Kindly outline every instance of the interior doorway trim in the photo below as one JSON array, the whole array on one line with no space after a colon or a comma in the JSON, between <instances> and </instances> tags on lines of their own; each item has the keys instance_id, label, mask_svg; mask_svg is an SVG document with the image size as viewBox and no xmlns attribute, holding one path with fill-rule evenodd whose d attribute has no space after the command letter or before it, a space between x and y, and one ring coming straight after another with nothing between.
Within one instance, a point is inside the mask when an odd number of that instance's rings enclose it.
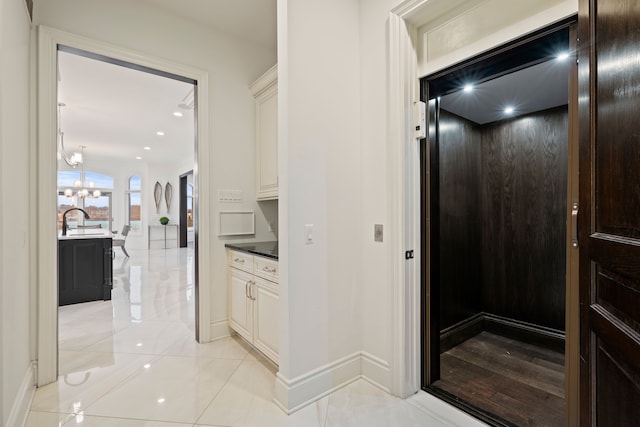
<instances>
[{"instance_id":1,"label":"interior doorway trim","mask_svg":"<svg viewBox=\"0 0 640 427\"><path fill-rule=\"evenodd\" d=\"M419 158L418 145L414 140L411 113L414 101L419 100L417 57L413 41L417 30L407 21L429 0L407 0L392 10L389 17L389 106L388 129L390 146L388 152L390 177L389 184L389 218L391 229L397 231L391 234L389 257L392 261L390 283L394 284L391 297L392 330L391 355L392 379L391 392L399 397L406 398L420 389L420 253L420 227L418 214L420 205ZM407 250L414 250L414 259L404 259Z\"/></svg>"},{"instance_id":2,"label":"interior doorway trim","mask_svg":"<svg viewBox=\"0 0 640 427\"><path fill-rule=\"evenodd\" d=\"M208 72L198 69L44 26L39 26L38 30L37 109L37 204L37 296L37 385L41 386L57 380L58 362L57 263L56 180L57 78L57 48L58 44L196 80L198 106L196 118L196 140L194 178L194 195L197 201L195 210L198 226L196 241L198 259L205 262L196 262L196 297L197 335L200 342L210 341L210 328L211 310L209 282L211 275L211 244L210 239L211 219L209 192L201 190L209 187L211 169L208 121Z\"/></svg>"}]
</instances>

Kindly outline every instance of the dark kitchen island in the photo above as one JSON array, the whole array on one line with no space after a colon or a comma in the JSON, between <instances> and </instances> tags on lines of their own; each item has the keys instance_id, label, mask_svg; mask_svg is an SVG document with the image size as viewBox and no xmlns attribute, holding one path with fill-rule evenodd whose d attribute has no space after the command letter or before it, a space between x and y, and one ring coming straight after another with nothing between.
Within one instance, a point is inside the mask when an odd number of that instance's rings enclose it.
<instances>
[{"instance_id":1,"label":"dark kitchen island","mask_svg":"<svg viewBox=\"0 0 640 427\"><path fill-rule=\"evenodd\" d=\"M58 302L59 306L99 300L111 300L112 280L112 234L108 230L94 229L70 230L66 236L58 236Z\"/></svg>"}]
</instances>

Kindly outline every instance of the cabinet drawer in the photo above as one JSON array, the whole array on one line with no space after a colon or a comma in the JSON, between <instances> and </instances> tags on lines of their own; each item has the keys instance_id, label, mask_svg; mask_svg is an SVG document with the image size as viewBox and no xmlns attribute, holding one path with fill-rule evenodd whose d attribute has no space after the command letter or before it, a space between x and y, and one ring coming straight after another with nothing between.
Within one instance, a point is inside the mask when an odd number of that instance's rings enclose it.
<instances>
[{"instance_id":1,"label":"cabinet drawer","mask_svg":"<svg viewBox=\"0 0 640 427\"><path fill-rule=\"evenodd\" d=\"M236 268L252 273L253 271L253 256L245 253L231 250L229 252L229 265Z\"/></svg>"},{"instance_id":2,"label":"cabinet drawer","mask_svg":"<svg viewBox=\"0 0 640 427\"><path fill-rule=\"evenodd\" d=\"M254 259L254 275L261 277L274 282L278 282L279 276L278 262L267 258L256 256Z\"/></svg>"}]
</instances>

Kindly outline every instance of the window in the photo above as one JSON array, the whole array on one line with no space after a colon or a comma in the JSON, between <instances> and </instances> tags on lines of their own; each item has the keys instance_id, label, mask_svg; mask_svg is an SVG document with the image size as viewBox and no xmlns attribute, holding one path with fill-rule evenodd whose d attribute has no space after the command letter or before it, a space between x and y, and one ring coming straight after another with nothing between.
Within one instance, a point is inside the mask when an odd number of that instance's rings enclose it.
<instances>
[{"instance_id":1,"label":"window","mask_svg":"<svg viewBox=\"0 0 640 427\"><path fill-rule=\"evenodd\" d=\"M127 200L127 222L131 229L132 230L140 230L142 225L141 222L141 177L136 175L130 177L128 181Z\"/></svg>"},{"instance_id":2,"label":"window","mask_svg":"<svg viewBox=\"0 0 640 427\"><path fill-rule=\"evenodd\" d=\"M67 216L68 227L75 228L79 225L101 225L102 228L111 229L112 191L114 186L112 177L92 172L71 171L59 171L57 176L58 196L58 228L61 229L63 213L72 208L80 208L85 210L91 218L87 219L77 211L70 212ZM78 191L84 188L89 189L88 196L81 197Z\"/></svg>"}]
</instances>

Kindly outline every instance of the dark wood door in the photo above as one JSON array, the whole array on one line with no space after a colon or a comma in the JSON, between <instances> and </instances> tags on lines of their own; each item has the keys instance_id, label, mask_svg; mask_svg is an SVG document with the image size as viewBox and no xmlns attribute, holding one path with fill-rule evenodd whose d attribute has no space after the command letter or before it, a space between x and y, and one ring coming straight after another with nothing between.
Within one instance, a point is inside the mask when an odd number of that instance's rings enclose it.
<instances>
[{"instance_id":1,"label":"dark wood door","mask_svg":"<svg viewBox=\"0 0 640 427\"><path fill-rule=\"evenodd\" d=\"M579 233L580 253L580 320L581 326L580 413L582 426L635 426L640 421L640 1L636 0L580 0L579 27L580 193Z\"/></svg>"}]
</instances>

